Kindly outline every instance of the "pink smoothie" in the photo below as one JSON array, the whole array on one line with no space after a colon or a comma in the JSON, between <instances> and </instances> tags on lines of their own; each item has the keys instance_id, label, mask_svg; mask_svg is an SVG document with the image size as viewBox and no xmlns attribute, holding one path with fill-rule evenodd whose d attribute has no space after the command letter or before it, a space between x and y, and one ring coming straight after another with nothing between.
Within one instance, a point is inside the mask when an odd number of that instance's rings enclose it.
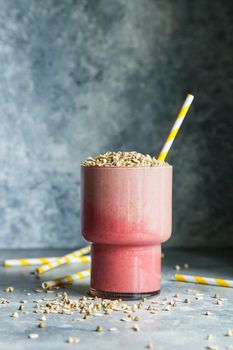
<instances>
[{"instance_id":1,"label":"pink smoothie","mask_svg":"<svg viewBox=\"0 0 233 350\"><path fill-rule=\"evenodd\" d=\"M172 213L172 167L168 165L149 167L100 167L82 166L81 183L81 227L84 238L92 244L91 291L93 295L110 295L115 294L120 295L129 294L154 294L160 290L161 276L161 243L167 240L171 236Z\"/></svg>"}]
</instances>

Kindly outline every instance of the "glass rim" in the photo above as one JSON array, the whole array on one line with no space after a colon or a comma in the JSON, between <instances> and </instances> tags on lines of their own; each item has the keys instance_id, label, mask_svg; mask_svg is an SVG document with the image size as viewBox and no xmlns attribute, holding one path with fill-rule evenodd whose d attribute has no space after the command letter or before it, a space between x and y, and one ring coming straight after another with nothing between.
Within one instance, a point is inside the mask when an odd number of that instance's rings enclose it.
<instances>
[{"instance_id":1,"label":"glass rim","mask_svg":"<svg viewBox=\"0 0 233 350\"><path fill-rule=\"evenodd\" d=\"M84 169L106 169L104 170L111 169L125 169L129 170L142 169L156 169L173 168L173 166L169 164L165 165L153 166L119 166L91 166L81 165L81 168Z\"/></svg>"}]
</instances>

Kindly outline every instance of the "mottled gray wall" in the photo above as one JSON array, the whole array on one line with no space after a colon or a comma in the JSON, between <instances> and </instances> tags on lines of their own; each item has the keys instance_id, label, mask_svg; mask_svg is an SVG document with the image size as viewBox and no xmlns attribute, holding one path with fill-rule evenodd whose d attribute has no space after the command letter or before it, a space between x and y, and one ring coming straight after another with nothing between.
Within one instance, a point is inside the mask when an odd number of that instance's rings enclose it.
<instances>
[{"instance_id":1,"label":"mottled gray wall","mask_svg":"<svg viewBox=\"0 0 233 350\"><path fill-rule=\"evenodd\" d=\"M79 226L79 164L85 157L109 150L136 150L157 155L186 92L191 91L195 96L195 102L168 159L174 166L174 224L173 237L169 244L175 246L233 245L232 193L233 127L232 110L233 67L232 63L233 43L232 1L142 0L43 0L0 0L0 247L73 247L81 242Z\"/></svg>"}]
</instances>

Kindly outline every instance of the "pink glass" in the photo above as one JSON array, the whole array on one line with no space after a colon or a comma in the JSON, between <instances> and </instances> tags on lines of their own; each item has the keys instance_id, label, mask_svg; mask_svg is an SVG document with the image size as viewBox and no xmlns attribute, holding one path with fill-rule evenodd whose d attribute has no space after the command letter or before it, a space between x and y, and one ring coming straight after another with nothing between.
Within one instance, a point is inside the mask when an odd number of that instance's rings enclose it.
<instances>
[{"instance_id":1,"label":"pink glass","mask_svg":"<svg viewBox=\"0 0 233 350\"><path fill-rule=\"evenodd\" d=\"M158 294L161 286L161 243L169 239L171 234L172 216L172 166L147 167L82 167L81 172L81 228L84 238L92 244L91 254L92 258L91 269L91 285L90 292L93 296L132 299Z\"/></svg>"}]
</instances>

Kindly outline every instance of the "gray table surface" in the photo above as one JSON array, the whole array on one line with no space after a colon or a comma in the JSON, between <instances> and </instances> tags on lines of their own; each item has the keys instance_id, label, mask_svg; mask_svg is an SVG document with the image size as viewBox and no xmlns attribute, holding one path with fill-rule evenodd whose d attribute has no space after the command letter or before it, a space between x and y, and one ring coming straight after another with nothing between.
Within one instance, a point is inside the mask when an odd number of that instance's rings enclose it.
<instances>
[{"instance_id":1,"label":"gray table surface","mask_svg":"<svg viewBox=\"0 0 233 350\"><path fill-rule=\"evenodd\" d=\"M232 274L233 264L233 255L231 250L181 250L167 249L163 261L163 274L161 295L152 299L162 301L165 296L170 300L177 291L180 295L176 308L172 307L171 311L163 311L160 305L161 311L155 314L150 314L146 309L152 300L148 299L137 313L140 319L138 323L141 331L136 332L132 330L133 322L121 322L122 312L117 312L101 317L92 317L84 322L74 322L74 315L48 314L45 329L37 329L41 315L33 313L33 301L46 297L52 297L53 293L38 293L34 290L41 286L41 281L36 278L29 272L33 269L28 267L12 268L0 268L0 298L8 298L11 302L6 305L0 305L0 349L68 349L72 348L87 349L145 349L148 343L152 343L154 349L204 349L210 346L216 346L220 349L233 349L233 337L224 336L228 329L233 329L233 289L218 287L176 282L173 277L175 272L174 267L178 263L181 267L188 262L190 266L189 270L181 268L181 272L206 276L224 277L230 279ZM18 251L0 251L1 259L9 258L49 256L61 256L66 250L42 250ZM67 287L68 295L74 299L84 295L88 290L88 279L77 285ZM79 270L82 266L75 264L62 267L47 274L46 278L59 276ZM17 320L9 315L18 309L20 299L29 301L25 306L26 314L19 311L20 316ZM75 336L81 339L79 344L67 344L66 341L69 336ZM224 300L221 305L216 305L216 299L211 298L217 292ZM13 285L15 289L13 293L5 293L4 288ZM38 339L27 339L30 333L40 334ZM94 332L98 324L104 328L104 333ZM203 299L197 300L195 293L203 293ZM108 327L117 327L117 332L109 332ZM206 336L213 333L213 341L206 340ZM185 298L191 299L189 305L183 302ZM208 316L203 315L206 310L212 313Z\"/></svg>"}]
</instances>

